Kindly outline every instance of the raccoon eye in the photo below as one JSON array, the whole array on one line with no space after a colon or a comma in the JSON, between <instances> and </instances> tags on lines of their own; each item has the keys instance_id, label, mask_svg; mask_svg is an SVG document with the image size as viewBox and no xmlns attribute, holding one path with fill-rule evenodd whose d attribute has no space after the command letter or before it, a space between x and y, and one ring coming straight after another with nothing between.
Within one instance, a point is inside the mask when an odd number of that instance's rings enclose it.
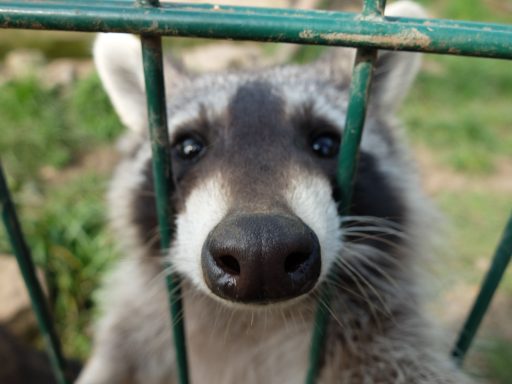
<instances>
[{"instance_id":1,"label":"raccoon eye","mask_svg":"<svg viewBox=\"0 0 512 384\"><path fill-rule=\"evenodd\" d=\"M199 138L195 136L185 136L177 141L174 146L174 149L179 157L184 160L192 160L198 157L203 151L205 147L203 141Z\"/></svg>"},{"instance_id":2,"label":"raccoon eye","mask_svg":"<svg viewBox=\"0 0 512 384\"><path fill-rule=\"evenodd\" d=\"M317 156L325 158L329 158L333 157L337 155L339 150L340 140L339 136L335 134L331 133L323 133L314 137L311 143L311 147Z\"/></svg>"}]
</instances>

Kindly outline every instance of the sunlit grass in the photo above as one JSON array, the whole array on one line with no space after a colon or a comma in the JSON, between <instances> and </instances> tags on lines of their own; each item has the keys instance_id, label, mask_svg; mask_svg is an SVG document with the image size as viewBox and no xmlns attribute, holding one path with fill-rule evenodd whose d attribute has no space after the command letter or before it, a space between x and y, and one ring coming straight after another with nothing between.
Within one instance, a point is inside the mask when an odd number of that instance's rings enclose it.
<instances>
[{"instance_id":1,"label":"sunlit grass","mask_svg":"<svg viewBox=\"0 0 512 384\"><path fill-rule=\"evenodd\" d=\"M425 69L420 75L410 94L402 114L410 134L414 141L424 143L437 153L446 165L458 171L484 174L495 170L496 160L503 156L512 158L512 110L510 106L510 96L512 92L512 73L509 62L505 61L452 57L430 56L425 58Z\"/></svg>"}]
</instances>

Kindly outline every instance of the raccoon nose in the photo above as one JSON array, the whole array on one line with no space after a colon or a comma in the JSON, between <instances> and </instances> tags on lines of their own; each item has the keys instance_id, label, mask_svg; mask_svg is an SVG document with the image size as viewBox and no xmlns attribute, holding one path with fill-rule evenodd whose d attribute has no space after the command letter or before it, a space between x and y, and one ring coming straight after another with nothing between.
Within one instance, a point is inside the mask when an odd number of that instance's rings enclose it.
<instances>
[{"instance_id":1,"label":"raccoon nose","mask_svg":"<svg viewBox=\"0 0 512 384\"><path fill-rule=\"evenodd\" d=\"M217 225L210 233L203 247L202 254L202 263L203 273L207 284L214 294L231 301L254 303L272 302L296 297L309 291L313 288L319 277L321 266L320 247L318 239L314 232L298 218L284 215L248 214L229 216Z\"/></svg>"}]
</instances>

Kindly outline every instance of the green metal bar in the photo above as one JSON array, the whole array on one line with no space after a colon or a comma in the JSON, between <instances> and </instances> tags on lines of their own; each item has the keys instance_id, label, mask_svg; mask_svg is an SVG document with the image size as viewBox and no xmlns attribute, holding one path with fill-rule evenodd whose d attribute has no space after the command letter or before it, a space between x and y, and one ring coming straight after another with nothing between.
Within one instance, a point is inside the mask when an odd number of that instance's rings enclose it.
<instances>
[{"instance_id":1,"label":"green metal bar","mask_svg":"<svg viewBox=\"0 0 512 384\"><path fill-rule=\"evenodd\" d=\"M340 201L339 210L341 215L345 215L349 214L352 197L353 186L357 165L359 147L362 136L366 113L372 69L376 58L376 50L358 49L353 74L350 91L350 100L347 111L347 116L339 158L338 167L337 179L340 190Z\"/></svg>"},{"instance_id":2,"label":"green metal bar","mask_svg":"<svg viewBox=\"0 0 512 384\"><path fill-rule=\"evenodd\" d=\"M358 152L365 121L373 69L377 56L377 51L373 49L357 49L350 89L350 96L346 119L338 162L337 181L341 194L338 209L341 215L347 215L350 209L355 173L357 168ZM313 330L310 353L310 364L306 379L306 384L314 384L318 378L320 371L320 364L325 344L330 316L327 308L332 298L332 288L328 285L324 285L320 293L320 298L315 317L315 325ZM383 15L386 0L365 0L361 17L375 18Z\"/></svg>"},{"instance_id":3,"label":"green metal bar","mask_svg":"<svg viewBox=\"0 0 512 384\"><path fill-rule=\"evenodd\" d=\"M369 16L374 17L382 17L384 13L385 3L386 5L386 0L363 0L363 8L362 13L363 17Z\"/></svg>"},{"instance_id":4,"label":"green metal bar","mask_svg":"<svg viewBox=\"0 0 512 384\"><path fill-rule=\"evenodd\" d=\"M512 26L492 24L423 19L370 17L362 17L358 14L341 12L268 10L263 8L199 6L185 4L162 7L121 7L119 1L100 6L97 2L75 4L62 2L30 1L17 2L11 1L0 1L0 28L18 28L118 32L159 35L248 40L346 46L427 52L512 59Z\"/></svg>"},{"instance_id":5,"label":"green metal bar","mask_svg":"<svg viewBox=\"0 0 512 384\"><path fill-rule=\"evenodd\" d=\"M349 104L347 110L347 114L338 164L337 180L340 191L340 197L339 210L341 215L348 215L352 198L352 193L357 165L359 147L361 140L365 120L373 67L376 61L377 51L373 49L358 49L357 52L351 82ZM385 0L365 0L361 17L369 18L382 17L384 12Z\"/></svg>"},{"instance_id":6,"label":"green metal bar","mask_svg":"<svg viewBox=\"0 0 512 384\"><path fill-rule=\"evenodd\" d=\"M22 231L8 188L1 162L0 163L0 203L4 225L24 280L28 290L34 312L40 329L43 336L54 374L58 383L63 384L69 383L65 374L65 361L62 355L59 341L52 324L52 321L41 286L37 278L30 251L25 241Z\"/></svg>"},{"instance_id":7,"label":"green metal bar","mask_svg":"<svg viewBox=\"0 0 512 384\"><path fill-rule=\"evenodd\" d=\"M316 17L321 16L328 18L335 16L338 12L334 11L320 10L315 10L315 15L312 15L310 10L300 9L276 8L271 8L244 6L216 5L205 3L162 3L158 6L160 10L172 9L173 10L199 10L203 11L214 10L217 12L233 12L254 13L272 15L286 17L292 17L297 15L301 15L307 17ZM129 0L113 0L99 1L95 0L87 1L68 1L64 3L60 0L47 0L39 5L46 9L53 9L55 8L71 10L75 9L84 10L88 10L93 6L98 9L123 11L130 7L133 3ZM35 0L27 0L32 2ZM12 0L10 3L14 3Z\"/></svg>"},{"instance_id":8,"label":"green metal bar","mask_svg":"<svg viewBox=\"0 0 512 384\"><path fill-rule=\"evenodd\" d=\"M141 36L142 51L147 101L149 125L152 153L152 162L155 186L161 248L163 252L167 252L170 246L174 224L170 197L173 189L173 181L169 150L169 142L166 109L161 36ZM188 384L188 372L183 310L180 280L179 276L174 273L169 273L166 277L166 281L170 304L174 345L176 356L176 372L179 384ZM149 9L153 6L158 6L158 0L139 1L141 6L145 6Z\"/></svg>"},{"instance_id":9,"label":"green metal bar","mask_svg":"<svg viewBox=\"0 0 512 384\"><path fill-rule=\"evenodd\" d=\"M495 252L492 263L483 282L482 287L461 332L452 353L453 357L458 364L462 365L466 353L490 304L494 294L511 260L512 254L512 215L511 215L503 234L500 242Z\"/></svg>"},{"instance_id":10,"label":"green metal bar","mask_svg":"<svg viewBox=\"0 0 512 384\"><path fill-rule=\"evenodd\" d=\"M358 18L359 14L348 12L343 12L323 10L314 10L271 8L240 6L231 6L227 5L215 6L211 4L202 3L164 3L159 6L159 12L169 9L177 11L182 10L190 10L225 12L276 16L288 18L297 16L314 19L335 19L339 22L350 21ZM87 1L70 1L48 0L43 2L38 2L38 8L40 11L47 10L51 11L58 7L60 10L86 12L93 7L98 11L105 10L109 12L125 13L132 3L131 0L113 0L99 1L95 0ZM382 20L393 23L412 24L424 24L431 28L443 27L444 28L459 28L479 30L510 32L511 26L506 24L488 23L474 21L435 19L422 19L406 17L400 17L386 16ZM0 0L0 6L3 4L14 4L13 0ZM26 0L29 2L35 0Z\"/></svg>"},{"instance_id":11,"label":"green metal bar","mask_svg":"<svg viewBox=\"0 0 512 384\"><path fill-rule=\"evenodd\" d=\"M350 93L350 98L338 166L337 180L341 193L341 197L338 208L341 215L346 215L349 211L352 194L354 176L357 165L358 151L365 119L372 68L377 53L373 50L359 49L356 58ZM310 365L306 380L306 384L314 384L319 373L321 357L325 342L330 315L327 309L332 297L332 293L330 287L326 285L321 289L321 295L316 313L310 352Z\"/></svg>"}]
</instances>

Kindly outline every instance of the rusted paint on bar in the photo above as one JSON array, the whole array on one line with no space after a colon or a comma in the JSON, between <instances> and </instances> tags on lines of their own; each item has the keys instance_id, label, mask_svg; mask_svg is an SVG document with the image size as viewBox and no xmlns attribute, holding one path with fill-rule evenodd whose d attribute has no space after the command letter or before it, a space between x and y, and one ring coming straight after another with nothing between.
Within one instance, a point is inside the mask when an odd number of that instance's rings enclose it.
<instances>
[{"instance_id":1,"label":"rusted paint on bar","mask_svg":"<svg viewBox=\"0 0 512 384\"><path fill-rule=\"evenodd\" d=\"M512 59L512 26L492 24L392 17L362 17L358 14L338 12L269 10L264 8L196 6L185 4L162 7L135 7L106 2L102 5L96 2L75 4L67 2L26 1L22 2L0 1L0 28L13 28L121 32L163 35L297 43L306 44L333 45L439 53Z\"/></svg>"}]
</instances>

